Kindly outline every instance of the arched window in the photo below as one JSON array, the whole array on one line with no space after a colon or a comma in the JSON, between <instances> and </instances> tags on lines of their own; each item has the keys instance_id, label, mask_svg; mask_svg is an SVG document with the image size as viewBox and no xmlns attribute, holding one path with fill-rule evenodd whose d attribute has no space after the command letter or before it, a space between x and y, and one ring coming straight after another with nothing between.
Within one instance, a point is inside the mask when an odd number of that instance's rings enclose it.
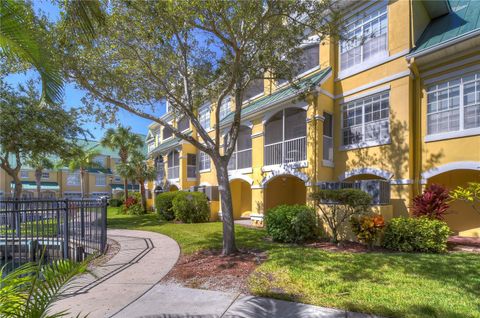
<instances>
[{"instance_id":1,"label":"arched window","mask_svg":"<svg viewBox=\"0 0 480 318\"><path fill-rule=\"evenodd\" d=\"M179 177L179 168L180 164L179 159L179 152L176 150L172 150L168 155L167 163L168 165L168 179L178 179Z\"/></svg>"},{"instance_id":2,"label":"arched window","mask_svg":"<svg viewBox=\"0 0 480 318\"><path fill-rule=\"evenodd\" d=\"M287 108L277 113L268 120L265 125L265 142L264 165L271 165L302 161L306 160L306 111L298 108Z\"/></svg>"},{"instance_id":3,"label":"arched window","mask_svg":"<svg viewBox=\"0 0 480 318\"><path fill-rule=\"evenodd\" d=\"M234 152L233 152L229 162L229 170L234 170L241 169L250 168L252 164L252 141L251 136L252 132L250 127L245 126L241 126L239 132Z\"/></svg>"}]
</instances>

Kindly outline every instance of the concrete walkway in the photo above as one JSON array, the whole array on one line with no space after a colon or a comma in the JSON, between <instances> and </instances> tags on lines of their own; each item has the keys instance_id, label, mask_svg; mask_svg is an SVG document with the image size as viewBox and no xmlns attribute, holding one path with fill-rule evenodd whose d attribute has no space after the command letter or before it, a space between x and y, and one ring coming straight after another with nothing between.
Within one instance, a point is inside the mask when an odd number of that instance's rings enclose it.
<instances>
[{"instance_id":1,"label":"concrete walkway","mask_svg":"<svg viewBox=\"0 0 480 318\"><path fill-rule=\"evenodd\" d=\"M270 317L341 318L351 317L362 318L375 316L347 312L343 310L332 309L259 297L214 291L186 288L175 285L168 285L159 282L175 264L180 253L177 243L169 237L151 232L123 230L108 230L108 236L120 244L120 251L106 263L92 270L98 278L87 275L80 277L73 282L75 286L71 291L71 295L57 303L53 310L58 311L64 309L69 310L73 316L80 312L84 315L88 313L90 318L102 317L129 318L139 317L198 318L255 318Z\"/></svg>"}]
</instances>

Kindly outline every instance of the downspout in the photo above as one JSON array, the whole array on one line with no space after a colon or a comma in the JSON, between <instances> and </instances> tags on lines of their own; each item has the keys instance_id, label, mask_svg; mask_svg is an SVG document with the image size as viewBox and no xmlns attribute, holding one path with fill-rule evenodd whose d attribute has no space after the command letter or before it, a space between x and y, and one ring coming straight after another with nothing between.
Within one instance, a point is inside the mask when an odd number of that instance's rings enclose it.
<instances>
[{"instance_id":1,"label":"downspout","mask_svg":"<svg viewBox=\"0 0 480 318\"><path fill-rule=\"evenodd\" d=\"M413 77L412 104L412 109L411 113L412 119L412 144L413 152L412 150L413 162L413 177L412 198L419 194L420 194L422 180L421 175L422 165L421 124L422 120L421 87L421 82L419 70L414 57L411 57L408 61L408 68L412 71Z\"/></svg>"}]
</instances>

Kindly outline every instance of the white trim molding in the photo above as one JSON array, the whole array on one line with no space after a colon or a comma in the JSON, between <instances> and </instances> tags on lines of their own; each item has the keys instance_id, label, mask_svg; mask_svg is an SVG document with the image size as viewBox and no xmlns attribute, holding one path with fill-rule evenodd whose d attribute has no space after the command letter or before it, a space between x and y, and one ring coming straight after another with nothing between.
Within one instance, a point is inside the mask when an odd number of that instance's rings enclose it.
<instances>
[{"instance_id":1,"label":"white trim molding","mask_svg":"<svg viewBox=\"0 0 480 318\"><path fill-rule=\"evenodd\" d=\"M264 177L261 182L261 188L265 188L268 183L272 180L278 177L285 176L292 176L297 178L301 180L305 183L309 182L309 177L305 174L295 169L290 169L287 167L282 166L276 169L270 171L267 176Z\"/></svg>"},{"instance_id":2,"label":"white trim molding","mask_svg":"<svg viewBox=\"0 0 480 318\"><path fill-rule=\"evenodd\" d=\"M454 131L435 134L425 136L424 142L430 142L449 139L459 138L473 136L480 135L480 127L477 127L477 128Z\"/></svg>"},{"instance_id":3,"label":"white trim molding","mask_svg":"<svg viewBox=\"0 0 480 318\"><path fill-rule=\"evenodd\" d=\"M357 95L352 96L345 98L344 99L339 102L341 103L346 103L369 96L370 95L372 95L388 91L391 89L391 85L389 84L382 86Z\"/></svg>"},{"instance_id":4,"label":"white trim molding","mask_svg":"<svg viewBox=\"0 0 480 318\"><path fill-rule=\"evenodd\" d=\"M249 177L244 175L238 174L233 174L229 176L229 182L231 182L237 180L242 180L250 184L250 186L252 186L254 181Z\"/></svg>"},{"instance_id":5,"label":"white trim molding","mask_svg":"<svg viewBox=\"0 0 480 318\"><path fill-rule=\"evenodd\" d=\"M251 135L252 140L254 138L260 137L264 135L264 134L263 130L262 132L256 133Z\"/></svg>"},{"instance_id":6,"label":"white trim molding","mask_svg":"<svg viewBox=\"0 0 480 318\"><path fill-rule=\"evenodd\" d=\"M467 76L468 73L474 73L479 70L480 70L480 64L476 64L469 67L454 71L435 77L430 78L423 81L425 85L429 85L438 82L440 82L459 77ZM423 78L426 75L422 74Z\"/></svg>"},{"instance_id":7,"label":"white trim molding","mask_svg":"<svg viewBox=\"0 0 480 318\"><path fill-rule=\"evenodd\" d=\"M375 168L358 168L348 171L347 171L342 174L338 177L339 181L343 181L348 178L359 175L368 174L377 176L387 180L389 180L393 177L393 173L392 173L388 171Z\"/></svg>"},{"instance_id":8,"label":"white trim molding","mask_svg":"<svg viewBox=\"0 0 480 318\"><path fill-rule=\"evenodd\" d=\"M415 182L411 179L392 179L391 181L390 179L390 184L393 185L409 185L414 183Z\"/></svg>"},{"instance_id":9,"label":"white trim molding","mask_svg":"<svg viewBox=\"0 0 480 318\"><path fill-rule=\"evenodd\" d=\"M455 170L471 170L480 171L480 161L457 161L449 163L430 169L422 173L422 179L428 179L437 175L447 172Z\"/></svg>"},{"instance_id":10,"label":"white trim molding","mask_svg":"<svg viewBox=\"0 0 480 318\"><path fill-rule=\"evenodd\" d=\"M385 84L398 79L408 76L410 76L411 72L410 70L406 70L390 76L385 77L379 80L371 82L367 84L363 85L351 90L344 92L341 94L335 95L335 99L343 98L350 95L372 88L380 85Z\"/></svg>"}]
</instances>

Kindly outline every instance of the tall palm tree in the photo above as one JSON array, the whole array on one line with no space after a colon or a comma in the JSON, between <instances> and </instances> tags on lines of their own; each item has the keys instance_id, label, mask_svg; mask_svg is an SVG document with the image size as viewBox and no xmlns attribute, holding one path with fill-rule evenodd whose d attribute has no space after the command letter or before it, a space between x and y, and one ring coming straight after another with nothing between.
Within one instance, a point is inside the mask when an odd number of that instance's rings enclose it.
<instances>
[{"instance_id":1,"label":"tall palm tree","mask_svg":"<svg viewBox=\"0 0 480 318\"><path fill-rule=\"evenodd\" d=\"M119 165L119 171L127 176L131 179L139 183L141 196L142 206L145 213L147 211L146 196L145 182L149 181L153 181L156 177L156 170L154 165L149 165L142 154L136 151L130 155L127 163Z\"/></svg>"},{"instance_id":2,"label":"tall palm tree","mask_svg":"<svg viewBox=\"0 0 480 318\"><path fill-rule=\"evenodd\" d=\"M111 128L106 131L101 141L101 145L109 148L113 150L118 150L118 154L122 165L126 165L129 158L129 155L143 147L143 142L142 138L138 135L131 132L131 127L126 127L119 126L116 128ZM124 179L124 198L127 199L128 197L128 179L122 176Z\"/></svg>"},{"instance_id":3,"label":"tall palm tree","mask_svg":"<svg viewBox=\"0 0 480 318\"><path fill-rule=\"evenodd\" d=\"M92 149L85 150L81 148L77 148L69 157L64 163L71 171L79 171L80 173L81 195L83 199L85 196L85 177L87 174L89 168L97 168L101 166L93 160L101 153L98 150Z\"/></svg>"},{"instance_id":4,"label":"tall palm tree","mask_svg":"<svg viewBox=\"0 0 480 318\"><path fill-rule=\"evenodd\" d=\"M57 102L61 99L63 91L63 80L60 66L52 60L51 48L46 47L39 38L38 26L34 22L33 14L24 3L14 0L0 0L0 49L7 57L16 58L23 62L29 63L39 72L42 82L42 97L46 102L51 103ZM95 25L104 25L105 17L99 1L93 0L65 0L63 8L66 14L66 21L77 24L80 31L80 35L87 39L91 39L96 35Z\"/></svg>"},{"instance_id":5,"label":"tall palm tree","mask_svg":"<svg viewBox=\"0 0 480 318\"><path fill-rule=\"evenodd\" d=\"M37 194L37 198L40 198L41 194L41 181L42 175L44 170L54 168L54 163L48 158L43 155L36 155L27 160L27 164L32 167L35 171L36 188Z\"/></svg>"}]
</instances>

